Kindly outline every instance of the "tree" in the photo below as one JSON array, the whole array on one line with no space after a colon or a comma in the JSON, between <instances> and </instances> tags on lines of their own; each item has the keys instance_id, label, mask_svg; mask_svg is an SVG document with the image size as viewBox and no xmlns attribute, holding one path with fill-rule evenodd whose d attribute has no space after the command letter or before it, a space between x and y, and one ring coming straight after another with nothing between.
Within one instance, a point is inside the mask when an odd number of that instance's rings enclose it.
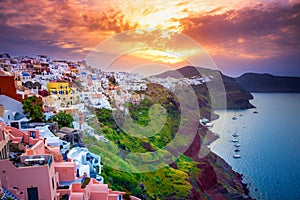
<instances>
[{"instance_id":1,"label":"tree","mask_svg":"<svg viewBox=\"0 0 300 200\"><path fill-rule=\"evenodd\" d=\"M27 117L32 121L37 122L41 122L45 121L45 116L43 113L42 108L43 104L42 99L35 96L31 96L26 99L22 101L22 107L23 111L26 116Z\"/></svg>"},{"instance_id":2,"label":"tree","mask_svg":"<svg viewBox=\"0 0 300 200\"><path fill-rule=\"evenodd\" d=\"M56 121L58 124L59 128L64 127L72 127L71 123L74 121L74 117L73 119L72 115L68 114L64 112L59 112L59 113L50 117L49 121L52 121L50 122Z\"/></svg>"},{"instance_id":3,"label":"tree","mask_svg":"<svg viewBox=\"0 0 300 200\"><path fill-rule=\"evenodd\" d=\"M111 75L113 76L108 76L108 79L111 84L115 86L117 85L117 82L115 76Z\"/></svg>"}]
</instances>

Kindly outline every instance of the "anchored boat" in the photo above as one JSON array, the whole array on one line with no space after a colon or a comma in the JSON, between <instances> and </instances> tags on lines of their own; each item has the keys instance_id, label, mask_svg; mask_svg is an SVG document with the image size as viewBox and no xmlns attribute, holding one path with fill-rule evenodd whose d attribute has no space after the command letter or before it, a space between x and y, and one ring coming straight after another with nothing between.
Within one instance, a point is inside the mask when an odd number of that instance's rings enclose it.
<instances>
[{"instance_id":1,"label":"anchored boat","mask_svg":"<svg viewBox=\"0 0 300 200\"><path fill-rule=\"evenodd\" d=\"M233 146L237 147L240 147L240 144L238 143Z\"/></svg>"},{"instance_id":2,"label":"anchored boat","mask_svg":"<svg viewBox=\"0 0 300 200\"><path fill-rule=\"evenodd\" d=\"M239 154L235 154L234 153L233 158L241 158L241 155Z\"/></svg>"}]
</instances>

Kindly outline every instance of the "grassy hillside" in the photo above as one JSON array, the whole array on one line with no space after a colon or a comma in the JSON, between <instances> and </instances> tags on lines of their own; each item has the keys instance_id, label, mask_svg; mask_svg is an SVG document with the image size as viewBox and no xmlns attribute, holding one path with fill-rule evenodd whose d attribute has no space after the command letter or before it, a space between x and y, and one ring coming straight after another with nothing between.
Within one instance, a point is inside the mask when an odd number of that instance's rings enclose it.
<instances>
[{"instance_id":1,"label":"grassy hillside","mask_svg":"<svg viewBox=\"0 0 300 200\"><path fill-rule=\"evenodd\" d=\"M110 188L123 191L143 199L206 199L215 198L217 195L226 197L226 194L232 194L242 197L243 191L243 186L237 174L233 172L228 165L220 162L219 158L212 154L208 154L208 157L202 158L199 157L200 146L204 137L207 133L207 129L203 127L199 128L191 145L185 153L180 153L174 150L179 149L187 144L188 132L186 138L184 135L174 144L169 148L165 148L177 135L180 123L183 120L180 111L180 105L178 99L164 88L158 85L150 84L147 90L144 94L145 98L138 107L128 103L129 114L137 127L147 127L152 121L149 111L153 105L160 104L165 110L166 118L163 127L157 132L149 137L142 137L143 132L139 132L138 128L131 129L132 132L125 132L114 119L118 117L123 118L122 113L117 113L114 118L112 111L104 109L96 110L96 117L89 120L89 124L94 128L96 133L102 134L111 141L109 142L100 142L90 136L85 136L84 141L88 146L89 150L101 156L104 167L102 175L105 179L105 183L109 184ZM209 114L211 109L203 104L200 111ZM135 173L142 169L146 169L146 173ZM133 153L141 153L141 157L133 156ZM157 166L161 167L157 170L155 170ZM218 176L223 178L219 181ZM157 110L151 111L161 113ZM135 135L136 132L142 135ZM203 97L201 100L206 101ZM160 152L156 154L153 152Z\"/></svg>"}]
</instances>

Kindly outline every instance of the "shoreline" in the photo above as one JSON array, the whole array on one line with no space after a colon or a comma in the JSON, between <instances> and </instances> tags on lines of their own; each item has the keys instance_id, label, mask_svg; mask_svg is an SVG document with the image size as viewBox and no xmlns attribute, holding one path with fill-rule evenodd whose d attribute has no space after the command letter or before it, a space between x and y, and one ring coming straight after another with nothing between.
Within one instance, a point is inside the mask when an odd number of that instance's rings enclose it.
<instances>
[{"instance_id":1,"label":"shoreline","mask_svg":"<svg viewBox=\"0 0 300 200\"><path fill-rule=\"evenodd\" d=\"M254 199L250 195L249 183L245 183L244 180L244 174L242 173L240 173L232 169L232 166L223 158L211 149L211 145L215 142L220 138L220 134L211 130L212 126L211 128L206 127L201 124L200 125L204 128L208 130L207 134L211 134L211 135L215 136L215 138L205 143L206 147L210 150L209 151L217 156L225 162L237 176L242 185L245 196L246 195L245 199ZM216 113L214 112L217 110L215 110L213 111L216 117L217 118L212 119L211 122L214 122L220 119L220 116ZM241 109L217 109L219 110L226 111L230 110L231 111L237 111ZM243 110L253 109L257 108L254 106L254 108L250 108L244 109Z\"/></svg>"}]
</instances>

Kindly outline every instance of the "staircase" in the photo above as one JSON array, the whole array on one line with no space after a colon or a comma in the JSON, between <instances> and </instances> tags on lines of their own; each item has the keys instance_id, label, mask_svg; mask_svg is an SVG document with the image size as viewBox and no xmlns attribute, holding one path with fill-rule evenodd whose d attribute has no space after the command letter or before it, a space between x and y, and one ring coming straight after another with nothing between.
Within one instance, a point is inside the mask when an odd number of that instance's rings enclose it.
<instances>
[{"instance_id":1,"label":"staircase","mask_svg":"<svg viewBox=\"0 0 300 200\"><path fill-rule=\"evenodd\" d=\"M7 197L9 197L14 200L18 200L18 198L3 186L2 185L3 192L4 190L5 197L0 199L7 200Z\"/></svg>"}]
</instances>

